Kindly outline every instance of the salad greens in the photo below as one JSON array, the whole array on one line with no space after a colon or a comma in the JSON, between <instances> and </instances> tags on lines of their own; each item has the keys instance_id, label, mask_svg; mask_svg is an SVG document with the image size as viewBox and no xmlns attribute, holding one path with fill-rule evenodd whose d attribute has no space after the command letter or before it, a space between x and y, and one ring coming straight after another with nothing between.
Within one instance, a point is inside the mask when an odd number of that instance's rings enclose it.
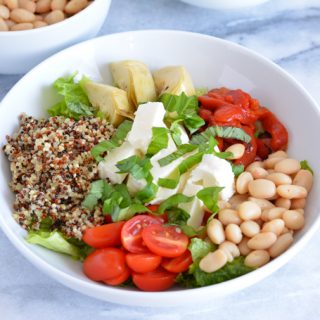
<instances>
[{"instance_id":1,"label":"salad greens","mask_svg":"<svg viewBox=\"0 0 320 320\"><path fill-rule=\"evenodd\" d=\"M199 199L203 201L204 204L207 208L209 210L213 213L211 217L212 217L218 212L219 208L218 204L219 196L220 191L224 188L222 187L208 187L199 191L196 195Z\"/></svg>"},{"instance_id":2,"label":"salad greens","mask_svg":"<svg viewBox=\"0 0 320 320\"><path fill-rule=\"evenodd\" d=\"M163 127L153 127L152 130L152 138L151 142L148 147L147 154L149 156L151 156L157 153L161 150L167 148L169 140L168 129Z\"/></svg>"},{"instance_id":3,"label":"salad greens","mask_svg":"<svg viewBox=\"0 0 320 320\"><path fill-rule=\"evenodd\" d=\"M192 133L196 132L197 130L205 124L204 120L197 114L199 109L198 104L198 100L196 96L192 96L188 97L184 92L179 96L166 93L160 97L160 102L162 102L166 110L165 121L170 124L176 121L181 121L188 130Z\"/></svg>"},{"instance_id":4,"label":"salad greens","mask_svg":"<svg viewBox=\"0 0 320 320\"><path fill-rule=\"evenodd\" d=\"M304 169L310 171L312 174L313 176L314 172L310 166L307 160L304 160L300 162L301 169Z\"/></svg>"},{"instance_id":5,"label":"salad greens","mask_svg":"<svg viewBox=\"0 0 320 320\"><path fill-rule=\"evenodd\" d=\"M91 80L84 76L79 82L75 82L76 73L68 77L64 78L63 77L59 78L54 82L53 87L56 89L57 93L63 97L63 100L54 105L48 109L49 116L63 116L71 118L78 120L84 116L92 116L96 115L96 110L91 105L86 94L83 89L83 84Z\"/></svg>"}]
</instances>

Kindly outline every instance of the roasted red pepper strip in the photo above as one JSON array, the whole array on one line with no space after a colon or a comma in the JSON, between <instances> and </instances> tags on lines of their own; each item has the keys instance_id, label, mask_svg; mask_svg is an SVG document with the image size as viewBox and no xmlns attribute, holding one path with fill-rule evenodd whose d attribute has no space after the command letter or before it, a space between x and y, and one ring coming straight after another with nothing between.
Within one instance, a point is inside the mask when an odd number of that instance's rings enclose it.
<instances>
[{"instance_id":1,"label":"roasted red pepper strip","mask_svg":"<svg viewBox=\"0 0 320 320\"><path fill-rule=\"evenodd\" d=\"M271 135L270 147L271 147L273 152L279 150L284 149L287 147L288 141L288 133L285 127L272 112L264 108L265 110L265 114L258 119L260 120L262 124L264 129Z\"/></svg>"}]
</instances>

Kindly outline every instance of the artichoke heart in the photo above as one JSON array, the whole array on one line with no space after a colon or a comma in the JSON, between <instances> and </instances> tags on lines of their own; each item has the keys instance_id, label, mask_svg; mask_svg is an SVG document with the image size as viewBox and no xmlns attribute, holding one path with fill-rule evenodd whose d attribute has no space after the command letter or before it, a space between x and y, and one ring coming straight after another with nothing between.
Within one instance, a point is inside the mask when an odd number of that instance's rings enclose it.
<instances>
[{"instance_id":1,"label":"artichoke heart","mask_svg":"<svg viewBox=\"0 0 320 320\"><path fill-rule=\"evenodd\" d=\"M156 101L156 92L154 83L152 75L147 66L143 63L138 61L130 60L124 60L126 61L115 62L110 64L111 71L115 85L122 89L126 91L128 95L129 102L136 107L141 103L153 101Z\"/></svg>"},{"instance_id":2,"label":"artichoke heart","mask_svg":"<svg viewBox=\"0 0 320 320\"><path fill-rule=\"evenodd\" d=\"M126 92L125 91L115 87L98 83L88 82L84 84L84 89L86 93L91 104L95 107L99 108L100 111L105 114L106 118L109 120L112 125L117 126L127 117L132 117L134 112L133 107L129 103Z\"/></svg>"},{"instance_id":3,"label":"artichoke heart","mask_svg":"<svg viewBox=\"0 0 320 320\"><path fill-rule=\"evenodd\" d=\"M169 93L175 95L179 95L183 92L188 96L195 95L195 90L190 76L185 67L181 66L170 66L157 70L153 74L157 92L158 96L160 96L165 93Z\"/></svg>"}]
</instances>

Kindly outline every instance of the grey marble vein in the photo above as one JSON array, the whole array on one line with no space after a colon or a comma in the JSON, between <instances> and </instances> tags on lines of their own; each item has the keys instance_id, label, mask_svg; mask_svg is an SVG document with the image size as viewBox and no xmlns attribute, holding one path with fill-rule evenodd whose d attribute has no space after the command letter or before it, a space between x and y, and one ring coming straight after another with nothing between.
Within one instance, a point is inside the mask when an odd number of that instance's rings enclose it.
<instances>
[{"instance_id":1,"label":"grey marble vein","mask_svg":"<svg viewBox=\"0 0 320 320\"><path fill-rule=\"evenodd\" d=\"M182 308L134 308L103 302L84 296L61 285L40 272L21 256L0 230L0 320L67 319L150 320L237 319L256 320L283 319L298 320L303 319L316 320L320 318L320 233L316 235L302 252L276 273L259 283L238 293L212 301L210 304L186 306ZM193 7L176 0L113 0L110 13L99 35L131 30L150 29L172 29L192 31L216 36L239 43L260 53L275 61L300 81L320 103L320 0L272 0L263 5L246 10L227 11L223 12ZM22 75L8 76L0 75L0 101Z\"/></svg>"}]
</instances>

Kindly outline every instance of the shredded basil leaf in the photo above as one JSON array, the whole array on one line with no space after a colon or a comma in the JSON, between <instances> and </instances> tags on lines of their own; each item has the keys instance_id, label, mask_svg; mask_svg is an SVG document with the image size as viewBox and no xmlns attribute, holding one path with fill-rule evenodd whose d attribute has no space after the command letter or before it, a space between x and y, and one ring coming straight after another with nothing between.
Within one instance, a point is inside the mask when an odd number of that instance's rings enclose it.
<instances>
[{"instance_id":1,"label":"shredded basil leaf","mask_svg":"<svg viewBox=\"0 0 320 320\"><path fill-rule=\"evenodd\" d=\"M211 137L215 137L217 136L223 138L240 140L245 142L248 143L251 141L251 137L243 130L240 128L235 127L231 127L225 126L227 127L217 126L211 126L201 133L193 136L190 143L200 145L206 143L210 138Z\"/></svg>"},{"instance_id":2,"label":"shredded basil leaf","mask_svg":"<svg viewBox=\"0 0 320 320\"><path fill-rule=\"evenodd\" d=\"M201 200L210 212L211 211L214 215L218 212L219 208L218 203L219 198L219 194L223 188L224 187L208 187L201 190L196 194L197 198Z\"/></svg>"},{"instance_id":3,"label":"shredded basil leaf","mask_svg":"<svg viewBox=\"0 0 320 320\"><path fill-rule=\"evenodd\" d=\"M196 148L197 150L197 146L189 144L183 144L179 146L178 145L177 151L174 152L165 157L158 160L159 165L162 167L163 167L178 159L187 153L194 151Z\"/></svg>"},{"instance_id":4,"label":"shredded basil leaf","mask_svg":"<svg viewBox=\"0 0 320 320\"><path fill-rule=\"evenodd\" d=\"M311 172L313 176L314 172L310 166L307 160L304 160L300 162L301 169L307 170Z\"/></svg>"},{"instance_id":5,"label":"shredded basil leaf","mask_svg":"<svg viewBox=\"0 0 320 320\"><path fill-rule=\"evenodd\" d=\"M172 123L178 120L181 120L186 128L192 133L193 133L206 123L198 114L199 107L198 104L198 100L196 96L187 96L184 92L178 96L167 93L163 94L160 98L160 100L163 104L167 112L164 120L168 123Z\"/></svg>"},{"instance_id":6,"label":"shredded basil leaf","mask_svg":"<svg viewBox=\"0 0 320 320\"><path fill-rule=\"evenodd\" d=\"M113 149L118 147L121 146L130 130L131 130L133 122L128 120L125 120L120 124L112 138L110 140L106 140L99 143L92 148L91 153L94 158L98 161L104 160L103 159L102 154Z\"/></svg>"},{"instance_id":7,"label":"shredded basil leaf","mask_svg":"<svg viewBox=\"0 0 320 320\"><path fill-rule=\"evenodd\" d=\"M163 202L161 204L158 209L158 213L162 214L168 209L176 206L181 203L185 203L190 202L193 198L194 197L189 197L179 193L176 194L171 196Z\"/></svg>"},{"instance_id":8,"label":"shredded basil leaf","mask_svg":"<svg viewBox=\"0 0 320 320\"><path fill-rule=\"evenodd\" d=\"M152 138L151 142L148 147L147 152L147 156L151 156L157 153L161 150L168 147L169 135L168 130L167 128L159 127L153 127L152 130Z\"/></svg>"},{"instance_id":9,"label":"shredded basil leaf","mask_svg":"<svg viewBox=\"0 0 320 320\"><path fill-rule=\"evenodd\" d=\"M238 165L231 163L232 167L232 170L236 178L237 177L244 171L244 165L240 164L241 165Z\"/></svg>"}]
</instances>

